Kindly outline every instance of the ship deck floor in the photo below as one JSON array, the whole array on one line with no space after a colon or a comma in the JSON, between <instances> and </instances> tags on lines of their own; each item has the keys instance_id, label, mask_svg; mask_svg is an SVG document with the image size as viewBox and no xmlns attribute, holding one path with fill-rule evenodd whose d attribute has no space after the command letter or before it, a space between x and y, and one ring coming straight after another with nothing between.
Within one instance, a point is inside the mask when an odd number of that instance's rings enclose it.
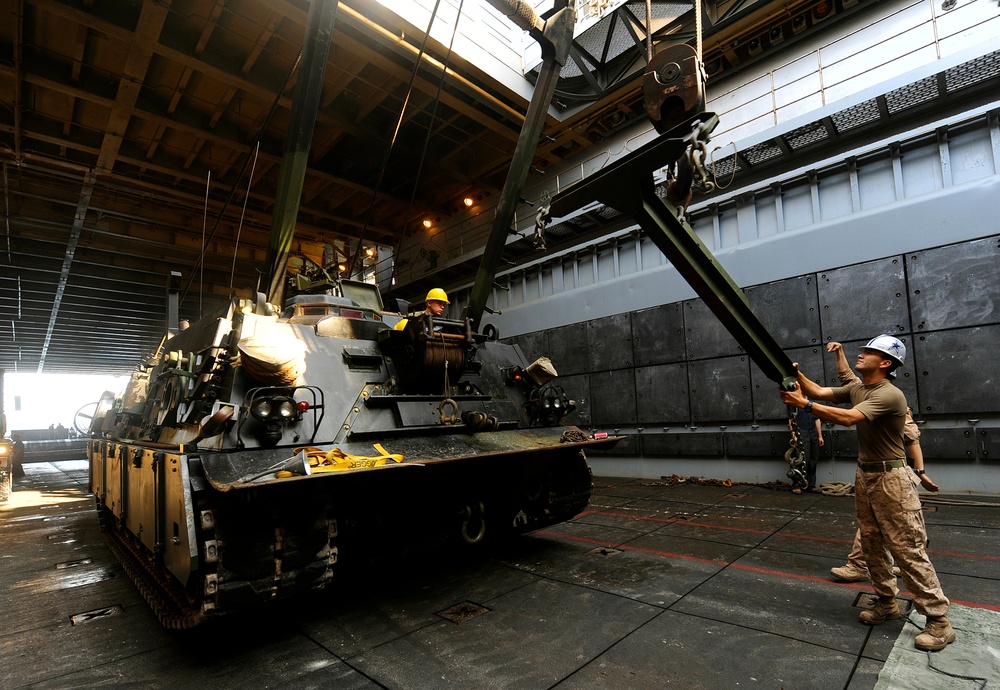
<instances>
[{"instance_id":1,"label":"ship deck floor","mask_svg":"<svg viewBox=\"0 0 1000 690\"><path fill-rule=\"evenodd\" d=\"M756 688L774 689L975 688L1000 684L1000 498L956 496L924 504L932 557L948 596L958 640L943 651L928 655L912 648L918 626L900 619L873 628L859 623L856 616L871 594L870 584L833 582L828 569L844 563L854 531L853 498L775 491L759 486L719 486L597 477L591 506L574 520L524 537L498 551L470 556L433 548L341 582L331 592L187 633L164 631L101 539L92 497L88 492L85 460L28 464L9 501L0 508L0 688L141 687L425 689Z\"/></svg>"}]
</instances>

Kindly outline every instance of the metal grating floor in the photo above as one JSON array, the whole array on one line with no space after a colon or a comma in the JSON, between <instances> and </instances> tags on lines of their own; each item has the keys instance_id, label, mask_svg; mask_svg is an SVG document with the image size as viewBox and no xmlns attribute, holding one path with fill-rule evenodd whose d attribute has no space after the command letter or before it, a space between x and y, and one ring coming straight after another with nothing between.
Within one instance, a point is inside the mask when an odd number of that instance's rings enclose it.
<instances>
[{"instance_id":1,"label":"metal grating floor","mask_svg":"<svg viewBox=\"0 0 1000 690\"><path fill-rule=\"evenodd\" d=\"M186 634L164 632L100 539L92 498L87 494L85 461L29 464L9 503L0 505L0 579L0 686L7 688L131 687L296 688L491 688L532 689L761 687L860 690L891 687L905 668L910 688L956 688L956 679L931 669L987 678L990 688L1000 682L1000 669L990 652L1000 648L1000 497L972 505L956 497L927 513L933 558L953 607L959 641L934 655L911 654L914 627L900 619L872 628L858 623L857 613L871 591L867 583L840 583L829 579L829 567L843 564L853 533L853 499L740 487L598 478L591 506L572 521L525 537L496 552L464 555L436 549L340 583L333 591L280 609Z\"/></svg>"}]
</instances>

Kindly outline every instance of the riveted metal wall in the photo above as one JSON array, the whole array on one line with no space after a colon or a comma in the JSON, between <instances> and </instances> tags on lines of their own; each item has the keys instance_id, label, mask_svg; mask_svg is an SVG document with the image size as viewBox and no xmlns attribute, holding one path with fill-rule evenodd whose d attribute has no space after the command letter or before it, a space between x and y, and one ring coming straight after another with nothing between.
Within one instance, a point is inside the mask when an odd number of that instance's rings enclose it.
<instances>
[{"instance_id":1,"label":"riveted metal wall","mask_svg":"<svg viewBox=\"0 0 1000 690\"><path fill-rule=\"evenodd\" d=\"M616 369L631 368L633 364L631 321L629 314L620 314L587 322L587 336L589 363L588 371L598 371Z\"/></svg>"},{"instance_id":2,"label":"riveted metal wall","mask_svg":"<svg viewBox=\"0 0 1000 690\"><path fill-rule=\"evenodd\" d=\"M701 433L681 432L683 433L669 433L647 434L642 436L641 450L644 455L654 455L688 457L696 457L700 456L715 457L722 456L724 449L723 434L718 432L706 433Z\"/></svg>"},{"instance_id":3,"label":"riveted metal wall","mask_svg":"<svg viewBox=\"0 0 1000 690\"><path fill-rule=\"evenodd\" d=\"M733 423L737 422L746 423L752 419L752 408L750 392L750 380L749 357L745 355L738 356L692 361L688 363L692 417L692 424L701 424L709 422Z\"/></svg>"},{"instance_id":4,"label":"riveted metal wall","mask_svg":"<svg viewBox=\"0 0 1000 690\"><path fill-rule=\"evenodd\" d=\"M635 426L637 421L635 379L634 372L631 368L590 374L591 408L592 423L599 427L608 427Z\"/></svg>"},{"instance_id":5,"label":"riveted metal wall","mask_svg":"<svg viewBox=\"0 0 1000 690\"><path fill-rule=\"evenodd\" d=\"M587 334L588 329L586 323L577 323L548 331L549 356L553 361L558 371L564 375L571 375L584 373L590 371L590 364L587 351L588 347Z\"/></svg>"},{"instance_id":6,"label":"riveted metal wall","mask_svg":"<svg viewBox=\"0 0 1000 690\"><path fill-rule=\"evenodd\" d=\"M795 348L817 344L819 340L820 327L818 295L814 276L808 275L745 289L748 303L757 317L782 348Z\"/></svg>"},{"instance_id":7,"label":"riveted metal wall","mask_svg":"<svg viewBox=\"0 0 1000 690\"><path fill-rule=\"evenodd\" d=\"M740 354L743 350L718 319L701 300L697 299L684 302L683 306L685 330L686 348L689 359L701 359Z\"/></svg>"},{"instance_id":8,"label":"riveted metal wall","mask_svg":"<svg viewBox=\"0 0 1000 690\"><path fill-rule=\"evenodd\" d=\"M904 264L902 257L896 256L882 260L869 262L823 272L818 275L819 298L821 307L823 330L834 339L842 341L868 339L882 333L901 334L910 332Z\"/></svg>"},{"instance_id":9,"label":"riveted metal wall","mask_svg":"<svg viewBox=\"0 0 1000 690\"><path fill-rule=\"evenodd\" d=\"M915 343L920 413L927 415L937 414L941 415L960 414L979 417L987 413L1000 413L1000 359L997 355L1000 332L1000 324L919 334Z\"/></svg>"},{"instance_id":10,"label":"riveted metal wall","mask_svg":"<svg viewBox=\"0 0 1000 690\"><path fill-rule=\"evenodd\" d=\"M684 312L681 303L674 303L632 312L633 359L637 366L683 361L685 357L685 341Z\"/></svg>"},{"instance_id":11,"label":"riveted metal wall","mask_svg":"<svg viewBox=\"0 0 1000 690\"><path fill-rule=\"evenodd\" d=\"M776 393L778 385L766 377L757 366L751 363L751 381L753 397L753 417L756 422L781 419L787 417L787 408ZM826 360L831 356L825 355L825 347L815 346L803 348L790 348L785 350L793 362L797 362L800 370L816 382L825 385L823 378L826 365L833 368L833 363Z\"/></svg>"},{"instance_id":12,"label":"riveted metal wall","mask_svg":"<svg viewBox=\"0 0 1000 690\"><path fill-rule=\"evenodd\" d=\"M770 432L726 432L724 435L726 455L730 457L761 457L782 458L789 447L789 434L784 432L768 431Z\"/></svg>"},{"instance_id":13,"label":"riveted metal wall","mask_svg":"<svg viewBox=\"0 0 1000 690\"><path fill-rule=\"evenodd\" d=\"M747 288L748 302L805 374L821 385L840 386L833 355L826 352L828 341L839 340L852 367L859 348L880 332L891 332L907 345L907 359L895 381L925 427L921 442L928 460L991 460L999 455L996 425L1000 411L1000 359L995 354L1000 337L1000 271L992 270L1000 258L1000 237L884 258ZM731 457L780 457L787 445L787 409L780 401L776 384L765 377L700 300L686 300L515 337L529 359L548 353L561 375L556 381L577 403L577 410L564 421L592 429L615 430L642 437L620 446L615 453L677 456L719 453ZM857 456L856 432L827 425L822 457L849 458Z\"/></svg>"},{"instance_id":14,"label":"riveted metal wall","mask_svg":"<svg viewBox=\"0 0 1000 690\"><path fill-rule=\"evenodd\" d=\"M977 436L976 431L971 425L967 428L961 429L936 429L921 436L920 445L926 457L932 457L937 461L952 460L971 461L977 458Z\"/></svg>"},{"instance_id":15,"label":"riveted metal wall","mask_svg":"<svg viewBox=\"0 0 1000 690\"><path fill-rule=\"evenodd\" d=\"M691 419L688 390L687 367L686 363L674 363L635 368L636 399L638 414L638 423L643 426L687 425Z\"/></svg>"},{"instance_id":16,"label":"riveted metal wall","mask_svg":"<svg viewBox=\"0 0 1000 690\"><path fill-rule=\"evenodd\" d=\"M1000 429L994 428L975 428L977 454L980 460L988 462L997 463L1000 459Z\"/></svg>"},{"instance_id":17,"label":"riveted metal wall","mask_svg":"<svg viewBox=\"0 0 1000 690\"><path fill-rule=\"evenodd\" d=\"M914 332L920 332L979 325L1000 320L1000 294L997 290L997 273L1000 268L1000 240L994 237L958 245L947 246L908 255L906 260L909 274L910 297Z\"/></svg>"}]
</instances>

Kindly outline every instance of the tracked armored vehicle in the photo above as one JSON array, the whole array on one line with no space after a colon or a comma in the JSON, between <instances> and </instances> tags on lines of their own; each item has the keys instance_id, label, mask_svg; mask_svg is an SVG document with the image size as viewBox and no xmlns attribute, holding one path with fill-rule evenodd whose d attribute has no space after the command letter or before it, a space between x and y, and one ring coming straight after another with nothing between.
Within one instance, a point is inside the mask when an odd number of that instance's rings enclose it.
<instances>
[{"instance_id":1,"label":"tracked armored vehicle","mask_svg":"<svg viewBox=\"0 0 1000 690\"><path fill-rule=\"evenodd\" d=\"M592 480L583 449L598 442L574 427L557 426L561 417L573 409L546 361L527 362L518 347L485 337L477 331L486 296L470 299L471 316L453 320L417 315L396 331L375 286L330 277L321 267L314 274L291 276L285 271L305 159L297 150L308 149L336 2L312 3L282 170L284 197L276 199L267 294L236 302L180 331L176 312L168 316L168 331L153 355L137 367L123 396L105 395L95 412L89 447L91 485L110 546L167 628L189 628L220 614L330 585L343 565L442 535L472 545L571 519L588 504ZM550 48L542 69L548 76L532 97L492 232L501 241L507 236L560 66L566 61L575 13L569 2L557 0L557 12L544 23L523 7L516 19ZM483 262L479 277L491 285L498 257ZM520 3L494 0L506 9Z\"/></svg>"},{"instance_id":2,"label":"tracked armored vehicle","mask_svg":"<svg viewBox=\"0 0 1000 690\"><path fill-rule=\"evenodd\" d=\"M391 329L374 285L344 282L337 293L294 296L279 316L264 302L232 306L165 340L156 355L137 369L123 397L103 399L89 449L92 488L114 549L167 627L188 627L213 614L331 584L341 561L368 558L371 553L447 535L470 544L524 532L571 518L586 506L591 490L591 474L582 450L593 441L576 428L531 426L555 411L573 409L554 381L544 382L517 348L476 335L463 320L411 318L404 330Z\"/></svg>"},{"instance_id":3,"label":"tracked armored vehicle","mask_svg":"<svg viewBox=\"0 0 1000 690\"><path fill-rule=\"evenodd\" d=\"M166 627L189 628L219 614L331 584L340 568L375 552L442 535L473 545L571 519L587 505L592 481L584 450L618 439L593 439L577 428L558 425L572 406L545 361L527 362L519 348L479 334L479 327L561 66L568 57L575 7L561 0L543 23L519 0L490 0L543 45L543 62L463 319L412 318L398 331L373 285L306 275L307 292L276 301L289 285L280 259L290 244L277 213L271 236L278 251L269 295L233 304L184 330L170 329L153 356L137 368L123 397L104 396L95 414L90 443L91 484L111 546ZM750 310L745 297L682 218L693 191L706 188L705 145L719 118L703 111L703 72L689 49L684 46L651 56L644 82L648 113L661 137L554 195L538 214L539 226L596 200L632 217L666 255L769 378L785 388L795 385L793 365ZM286 161L303 161L294 148L307 148L311 127L294 125L306 140L286 148ZM658 194L652 175L668 166L674 171L665 196ZM326 61L303 50L303 74Z\"/></svg>"}]
</instances>

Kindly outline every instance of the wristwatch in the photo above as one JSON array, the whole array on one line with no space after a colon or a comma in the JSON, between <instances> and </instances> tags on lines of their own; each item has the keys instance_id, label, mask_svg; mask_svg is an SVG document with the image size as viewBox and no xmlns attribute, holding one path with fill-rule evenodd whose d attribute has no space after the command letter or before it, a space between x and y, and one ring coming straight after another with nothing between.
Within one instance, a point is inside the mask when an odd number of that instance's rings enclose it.
<instances>
[{"instance_id":1,"label":"wristwatch","mask_svg":"<svg viewBox=\"0 0 1000 690\"><path fill-rule=\"evenodd\" d=\"M809 399L803 409L804 411L808 413L812 413L813 403L814 402L810 400Z\"/></svg>"},{"instance_id":2,"label":"wristwatch","mask_svg":"<svg viewBox=\"0 0 1000 690\"><path fill-rule=\"evenodd\" d=\"M921 476L925 474L925 470L923 469L913 469L914 473L918 476Z\"/></svg>"}]
</instances>

